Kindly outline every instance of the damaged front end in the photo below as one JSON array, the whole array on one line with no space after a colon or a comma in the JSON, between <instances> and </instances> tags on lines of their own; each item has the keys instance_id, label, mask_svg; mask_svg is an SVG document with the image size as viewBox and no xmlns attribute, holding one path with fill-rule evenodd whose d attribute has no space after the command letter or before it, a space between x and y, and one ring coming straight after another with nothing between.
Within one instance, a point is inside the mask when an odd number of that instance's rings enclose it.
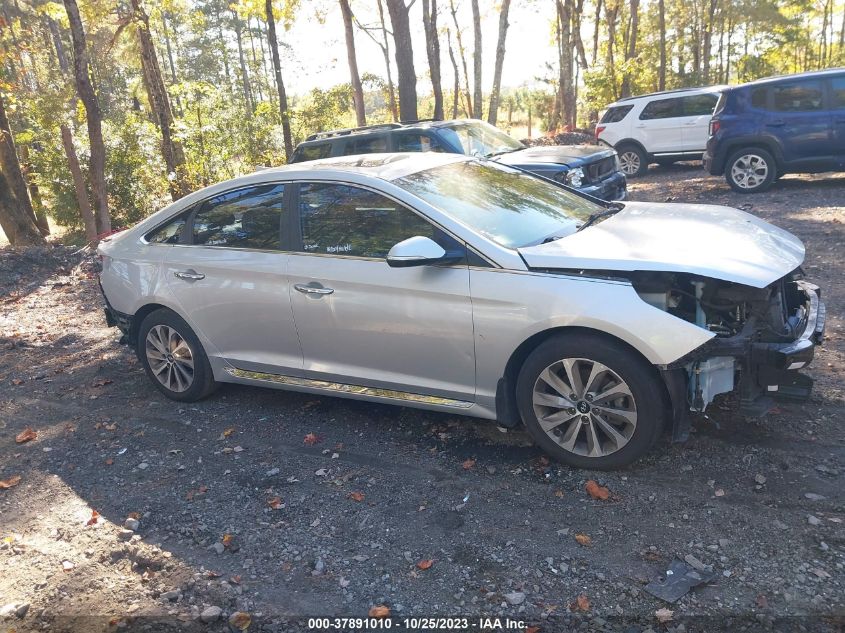
<instances>
[{"instance_id":1,"label":"damaged front end","mask_svg":"<svg viewBox=\"0 0 845 633\"><path fill-rule=\"evenodd\" d=\"M745 415L760 416L768 412L777 400L803 401L809 397L813 382L811 378L798 372L812 360L815 346L821 342L824 333L825 311L818 287L804 280L799 269L765 287L760 288L682 273L639 272L627 275L641 298L649 304L710 331L715 335L708 342L661 369L672 401L674 418L673 440L682 441L688 436L690 411L703 413L717 394L732 392L737 394L740 412Z\"/></svg>"}]
</instances>

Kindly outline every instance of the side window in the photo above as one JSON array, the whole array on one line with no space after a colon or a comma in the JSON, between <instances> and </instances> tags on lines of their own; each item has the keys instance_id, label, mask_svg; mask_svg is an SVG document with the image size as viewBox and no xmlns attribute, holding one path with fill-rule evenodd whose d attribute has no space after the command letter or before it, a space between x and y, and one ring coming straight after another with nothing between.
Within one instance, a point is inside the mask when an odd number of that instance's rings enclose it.
<instances>
[{"instance_id":1,"label":"side window","mask_svg":"<svg viewBox=\"0 0 845 633\"><path fill-rule=\"evenodd\" d=\"M783 112L796 112L817 111L823 109L823 90L821 81L806 81L779 85L772 88L773 96L773 110Z\"/></svg>"},{"instance_id":2,"label":"side window","mask_svg":"<svg viewBox=\"0 0 845 633\"><path fill-rule=\"evenodd\" d=\"M662 119L682 116L680 109L680 100L676 98L650 101L643 109L639 117L640 120Z\"/></svg>"},{"instance_id":3,"label":"side window","mask_svg":"<svg viewBox=\"0 0 845 633\"><path fill-rule=\"evenodd\" d=\"M378 136L368 137L360 139L349 139L346 144L344 155L349 155L364 154L386 152L388 151L386 136L380 135Z\"/></svg>"},{"instance_id":4,"label":"side window","mask_svg":"<svg viewBox=\"0 0 845 633\"><path fill-rule=\"evenodd\" d=\"M320 144L302 146L297 149L295 153L295 162L316 160L329 157L331 152L331 144L327 143Z\"/></svg>"},{"instance_id":5,"label":"side window","mask_svg":"<svg viewBox=\"0 0 845 633\"><path fill-rule=\"evenodd\" d=\"M753 108L767 109L768 105L768 88L756 88L751 94L751 104Z\"/></svg>"},{"instance_id":6,"label":"side window","mask_svg":"<svg viewBox=\"0 0 845 633\"><path fill-rule=\"evenodd\" d=\"M831 80L831 85L832 107L835 109L845 109L845 77L836 77Z\"/></svg>"},{"instance_id":7,"label":"side window","mask_svg":"<svg viewBox=\"0 0 845 633\"><path fill-rule=\"evenodd\" d=\"M333 184L304 183L300 185L299 206L303 251L309 253L328 254L363 257L384 258L393 245L410 237L419 235L435 238L435 227L421 217L399 204L379 194L352 186Z\"/></svg>"},{"instance_id":8,"label":"side window","mask_svg":"<svg viewBox=\"0 0 845 633\"><path fill-rule=\"evenodd\" d=\"M438 141L432 137L425 134L408 132L395 134L393 137L395 141L395 151L400 152L443 152L444 150Z\"/></svg>"},{"instance_id":9,"label":"side window","mask_svg":"<svg viewBox=\"0 0 845 633\"><path fill-rule=\"evenodd\" d=\"M633 103L632 105L620 106L608 109L602 117L599 123L614 123L622 121L628 113L633 107Z\"/></svg>"},{"instance_id":10,"label":"side window","mask_svg":"<svg viewBox=\"0 0 845 633\"><path fill-rule=\"evenodd\" d=\"M179 243L182 234L188 218L191 212L189 211L182 214L161 227L145 235L145 239L148 243L171 244Z\"/></svg>"},{"instance_id":11,"label":"side window","mask_svg":"<svg viewBox=\"0 0 845 633\"><path fill-rule=\"evenodd\" d=\"M683 116L693 116L712 115L718 100L718 95L712 94L703 94L680 98Z\"/></svg>"},{"instance_id":12,"label":"side window","mask_svg":"<svg viewBox=\"0 0 845 633\"><path fill-rule=\"evenodd\" d=\"M199 245L221 247L277 250L281 248L280 233L284 187L280 184L271 184L240 189L224 193L204 203L193 220L192 244Z\"/></svg>"}]
</instances>

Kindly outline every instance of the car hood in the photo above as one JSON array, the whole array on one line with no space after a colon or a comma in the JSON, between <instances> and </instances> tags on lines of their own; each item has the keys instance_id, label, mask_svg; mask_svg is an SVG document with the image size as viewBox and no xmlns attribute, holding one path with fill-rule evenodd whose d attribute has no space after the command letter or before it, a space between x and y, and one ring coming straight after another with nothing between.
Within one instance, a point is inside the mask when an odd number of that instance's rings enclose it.
<instances>
[{"instance_id":1,"label":"car hood","mask_svg":"<svg viewBox=\"0 0 845 633\"><path fill-rule=\"evenodd\" d=\"M752 215L729 207L693 204L670 204L629 202L621 212L588 228L552 242L517 249L529 268L550 269L628 271L640 270L689 273L760 288L764 287L797 268L803 262L805 251L802 242L791 234Z\"/></svg>"},{"instance_id":2,"label":"car hood","mask_svg":"<svg viewBox=\"0 0 845 633\"><path fill-rule=\"evenodd\" d=\"M511 165L521 165L535 163L557 164L566 165L574 163L580 164L614 155L614 150L591 145L569 145L565 146L544 146L532 147L502 154L496 158L501 163Z\"/></svg>"}]
</instances>

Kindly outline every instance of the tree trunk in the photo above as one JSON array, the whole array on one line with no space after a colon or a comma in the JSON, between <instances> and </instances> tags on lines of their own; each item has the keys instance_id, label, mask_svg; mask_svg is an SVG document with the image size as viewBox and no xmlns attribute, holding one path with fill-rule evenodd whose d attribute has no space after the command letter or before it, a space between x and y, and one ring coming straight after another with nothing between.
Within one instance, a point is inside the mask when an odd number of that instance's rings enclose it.
<instances>
[{"instance_id":1,"label":"tree trunk","mask_svg":"<svg viewBox=\"0 0 845 633\"><path fill-rule=\"evenodd\" d=\"M263 42L263 37L258 39L261 48L262 60L260 66L257 60L253 31L251 24L251 17L248 17L246 25L250 44L253 64L258 73L258 77L264 77L255 82L258 93L258 101L263 103L264 99L262 84L267 80L267 74L266 60L264 55ZM260 28L260 20L259 22L259 30ZM261 72L263 68L263 75Z\"/></svg>"},{"instance_id":2,"label":"tree trunk","mask_svg":"<svg viewBox=\"0 0 845 633\"><path fill-rule=\"evenodd\" d=\"M709 84L711 81L711 74L710 69L711 63L712 41L712 34L718 0L709 0L708 14L706 24L704 25L702 59L702 74L703 82Z\"/></svg>"},{"instance_id":3,"label":"tree trunk","mask_svg":"<svg viewBox=\"0 0 845 633\"><path fill-rule=\"evenodd\" d=\"M173 113L162 75L149 26L149 18L138 0L131 0L139 40L141 63L150 105L156 123L161 133L161 151L167 170L171 198L175 201L191 192L186 182L186 167L184 153L181 143L174 136L175 131Z\"/></svg>"},{"instance_id":4,"label":"tree trunk","mask_svg":"<svg viewBox=\"0 0 845 633\"><path fill-rule=\"evenodd\" d=\"M600 30L602 4L602 0L596 0L596 9L594 23L593 41L592 58L592 62L595 67L598 57L598 49Z\"/></svg>"},{"instance_id":5,"label":"tree trunk","mask_svg":"<svg viewBox=\"0 0 845 633\"><path fill-rule=\"evenodd\" d=\"M575 115L574 83L573 76L572 15L573 11L572 0L556 0L557 9L559 42L559 92L560 114L561 123L565 126L574 127Z\"/></svg>"},{"instance_id":6,"label":"tree trunk","mask_svg":"<svg viewBox=\"0 0 845 633\"><path fill-rule=\"evenodd\" d=\"M611 84L614 94L614 99L619 99L619 94L617 88L615 67L614 50L616 34L616 21L618 16L620 0L606 0L605 5L605 13L607 25L608 38L607 49L607 70L611 79Z\"/></svg>"},{"instance_id":7,"label":"tree trunk","mask_svg":"<svg viewBox=\"0 0 845 633\"><path fill-rule=\"evenodd\" d=\"M416 85L416 75L414 67L412 41L409 22L409 8L405 4L405 0L385 0L392 25L393 33L399 97L399 108L400 120L411 121L418 119Z\"/></svg>"},{"instance_id":8,"label":"tree trunk","mask_svg":"<svg viewBox=\"0 0 845 633\"><path fill-rule=\"evenodd\" d=\"M427 55L434 99L434 107L433 118L439 120L444 118L443 92L441 82L440 49L437 27L437 0L423 0L423 21L425 34Z\"/></svg>"},{"instance_id":9,"label":"tree trunk","mask_svg":"<svg viewBox=\"0 0 845 633\"><path fill-rule=\"evenodd\" d=\"M67 124L62 124L60 128L63 145L74 184L78 207L85 229L86 239L90 242L95 241L98 235L96 218L91 208L87 193L84 179L76 152L71 131Z\"/></svg>"},{"instance_id":10,"label":"tree trunk","mask_svg":"<svg viewBox=\"0 0 845 633\"><path fill-rule=\"evenodd\" d=\"M460 78L458 66L456 60L451 42L451 32L447 29L447 37L448 51L453 70L454 79L453 92L452 114L452 118L455 119L458 117L458 112L460 97Z\"/></svg>"},{"instance_id":11,"label":"tree trunk","mask_svg":"<svg viewBox=\"0 0 845 633\"><path fill-rule=\"evenodd\" d=\"M666 62L667 58L666 51L666 34L665 11L665 0L658 0L658 17L659 39L659 57L658 80L658 90L662 91L666 89Z\"/></svg>"},{"instance_id":12,"label":"tree trunk","mask_svg":"<svg viewBox=\"0 0 845 633\"><path fill-rule=\"evenodd\" d=\"M21 246L43 244L45 239L38 230L32 218L19 203L6 178L6 174L0 169L0 226L12 246Z\"/></svg>"},{"instance_id":13,"label":"tree trunk","mask_svg":"<svg viewBox=\"0 0 845 633\"><path fill-rule=\"evenodd\" d=\"M18 157L14 139L6 113L2 94L0 94L0 168L5 176L7 183L11 190L12 195L17 201L17 205L30 219L33 224L37 226L36 217L29 196L28 189Z\"/></svg>"},{"instance_id":14,"label":"tree trunk","mask_svg":"<svg viewBox=\"0 0 845 633\"><path fill-rule=\"evenodd\" d=\"M473 21L474 38L473 67L474 74L473 81L473 118L481 119L483 115L482 86L482 37L480 15L478 0L472 0L471 2Z\"/></svg>"},{"instance_id":15,"label":"tree trunk","mask_svg":"<svg viewBox=\"0 0 845 633\"><path fill-rule=\"evenodd\" d=\"M377 4L379 16L383 42L380 46L382 50L385 62L387 78L389 102L392 115L394 121L399 121L399 116L398 105L396 97L396 91L392 76L390 59L389 42L383 7L382 0L377 0Z\"/></svg>"},{"instance_id":16,"label":"tree trunk","mask_svg":"<svg viewBox=\"0 0 845 633\"><path fill-rule=\"evenodd\" d=\"M50 228L38 185L36 181L32 178L31 172L32 166L29 157L29 146L23 143L20 147L20 166L23 177L28 187L32 207L35 217L36 224L41 234L45 236L50 235Z\"/></svg>"},{"instance_id":17,"label":"tree trunk","mask_svg":"<svg viewBox=\"0 0 845 633\"><path fill-rule=\"evenodd\" d=\"M248 116L252 117L255 109L255 104L251 88L248 69L244 52L242 32L243 30L243 24L238 15L236 9L231 9L232 14L233 24L235 33L242 84L244 99L247 106Z\"/></svg>"},{"instance_id":18,"label":"tree trunk","mask_svg":"<svg viewBox=\"0 0 845 633\"><path fill-rule=\"evenodd\" d=\"M74 70L77 93L85 108L90 148L89 175L96 213L98 234L111 232L111 221L108 209L108 199L105 178L105 148L102 134L101 113L98 101L90 80L88 55L85 35L76 0L63 0L69 21L74 52Z\"/></svg>"},{"instance_id":19,"label":"tree trunk","mask_svg":"<svg viewBox=\"0 0 845 633\"><path fill-rule=\"evenodd\" d=\"M465 88L465 112L467 117L472 116L473 110L468 71L468 67L466 59L465 49L463 45L461 29L458 22L456 9L454 4L454 0L450 0L450 10L456 31L456 39L458 47L458 51L462 64Z\"/></svg>"},{"instance_id":20,"label":"tree trunk","mask_svg":"<svg viewBox=\"0 0 845 633\"><path fill-rule=\"evenodd\" d=\"M501 78L504 60L506 35L508 27L508 17L510 0L503 0L500 11L499 20L499 27L496 52L493 83L491 91L488 113L488 122L493 125L496 124L499 105Z\"/></svg>"},{"instance_id":21,"label":"tree trunk","mask_svg":"<svg viewBox=\"0 0 845 633\"><path fill-rule=\"evenodd\" d=\"M637 45L639 14L639 0L630 0L630 13L627 46L625 53L625 61L628 62L637 56ZM622 97L626 97L631 96L632 90L632 80L631 73L626 63L626 68L624 72L620 92Z\"/></svg>"},{"instance_id":22,"label":"tree trunk","mask_svg":"<svg viewBox=\"0 0 845 633\"><path fill-rule=\"evenodd\" d=\"M363 90L359 74L355 47L352 14L349 4L349 0L339 0L344 23L348 63L350 71L350 75L354 106L356 114L356 121L358 126L366 126L366 120Z\"/></svg>"},{"instance_id":23,"label":"tree trunk","mask_svg":"<svg viewBox=\"0 0 845 633\"><path fill-rule=\"evenodd\" d=\"M286 93L281 70L281 65L276 34L275 21L272 8L272 0L265 0L265 10L268 27L268 41L272 57L275 80L277 88L279 100L279 105L285 150L286 160L290 160L293 152L293 147Z\"/></svg>"}]
</instances>

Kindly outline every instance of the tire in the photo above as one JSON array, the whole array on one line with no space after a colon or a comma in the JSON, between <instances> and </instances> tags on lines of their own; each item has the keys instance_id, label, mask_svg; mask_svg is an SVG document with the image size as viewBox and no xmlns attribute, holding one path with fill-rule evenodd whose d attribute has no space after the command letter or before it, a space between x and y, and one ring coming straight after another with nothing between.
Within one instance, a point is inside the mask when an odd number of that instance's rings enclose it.
<instances>
[{"instance_id":1,"label":"tire","mask_svg":"<svg viewBox=\"0 0 845 633\"><path fill-rule=\"evenodd\" d=\"M199 340L188 324L180 316L168 309L158 309L146 316L139 327L136 351L150 380L168 398L182 402L192 402L200 400L214 391L218 385L215 380L206 354Z\"/></svg>"},{"instance_id":2,"label":"tire","mask_svg":"<svg viewBox=\"0 0 845 633\"><path fill-rule=\"evenodd\" d=\"M767 191L777 179L778 166L772 154L765 149L757 148L743 148L732 153L727 160L725 168L725 178L730 187L738 193L757 193Z\"/></svg>"},{"instance_id":3,"label":"tire","mask_svg":"<svg viewBox=\"0 0 845 633\"><path fill-rule=\"evenodd\" d=\"M621 169L627 178L636 178L644 175L648 172L649 157L639 146L631 144L626 144L618 147L616 151L619 157Z\"/></svg>"},{"instance_id":4,"label":"tire","mask_svg":"<svg viewBox=\"0 0 845 633\"><path fill-rule=\"evenodd\" d=\"M516 388L517 405L522 419L529 433L542 450L554 459L577 468L604 470L616 469L630 464L645 455L654 445L667 422L668 412L663 386L654 368L628 348L596 335L560 334L541 343L526 359L519 373ZM580 381L584 387L576 384L573 393L558 395L572 388L571 382ZM553 429L548 426L550 418L553 423L560 421ZM617 394L617 398L601 395L603 393Z\"/></svg>"}]
</instances>

